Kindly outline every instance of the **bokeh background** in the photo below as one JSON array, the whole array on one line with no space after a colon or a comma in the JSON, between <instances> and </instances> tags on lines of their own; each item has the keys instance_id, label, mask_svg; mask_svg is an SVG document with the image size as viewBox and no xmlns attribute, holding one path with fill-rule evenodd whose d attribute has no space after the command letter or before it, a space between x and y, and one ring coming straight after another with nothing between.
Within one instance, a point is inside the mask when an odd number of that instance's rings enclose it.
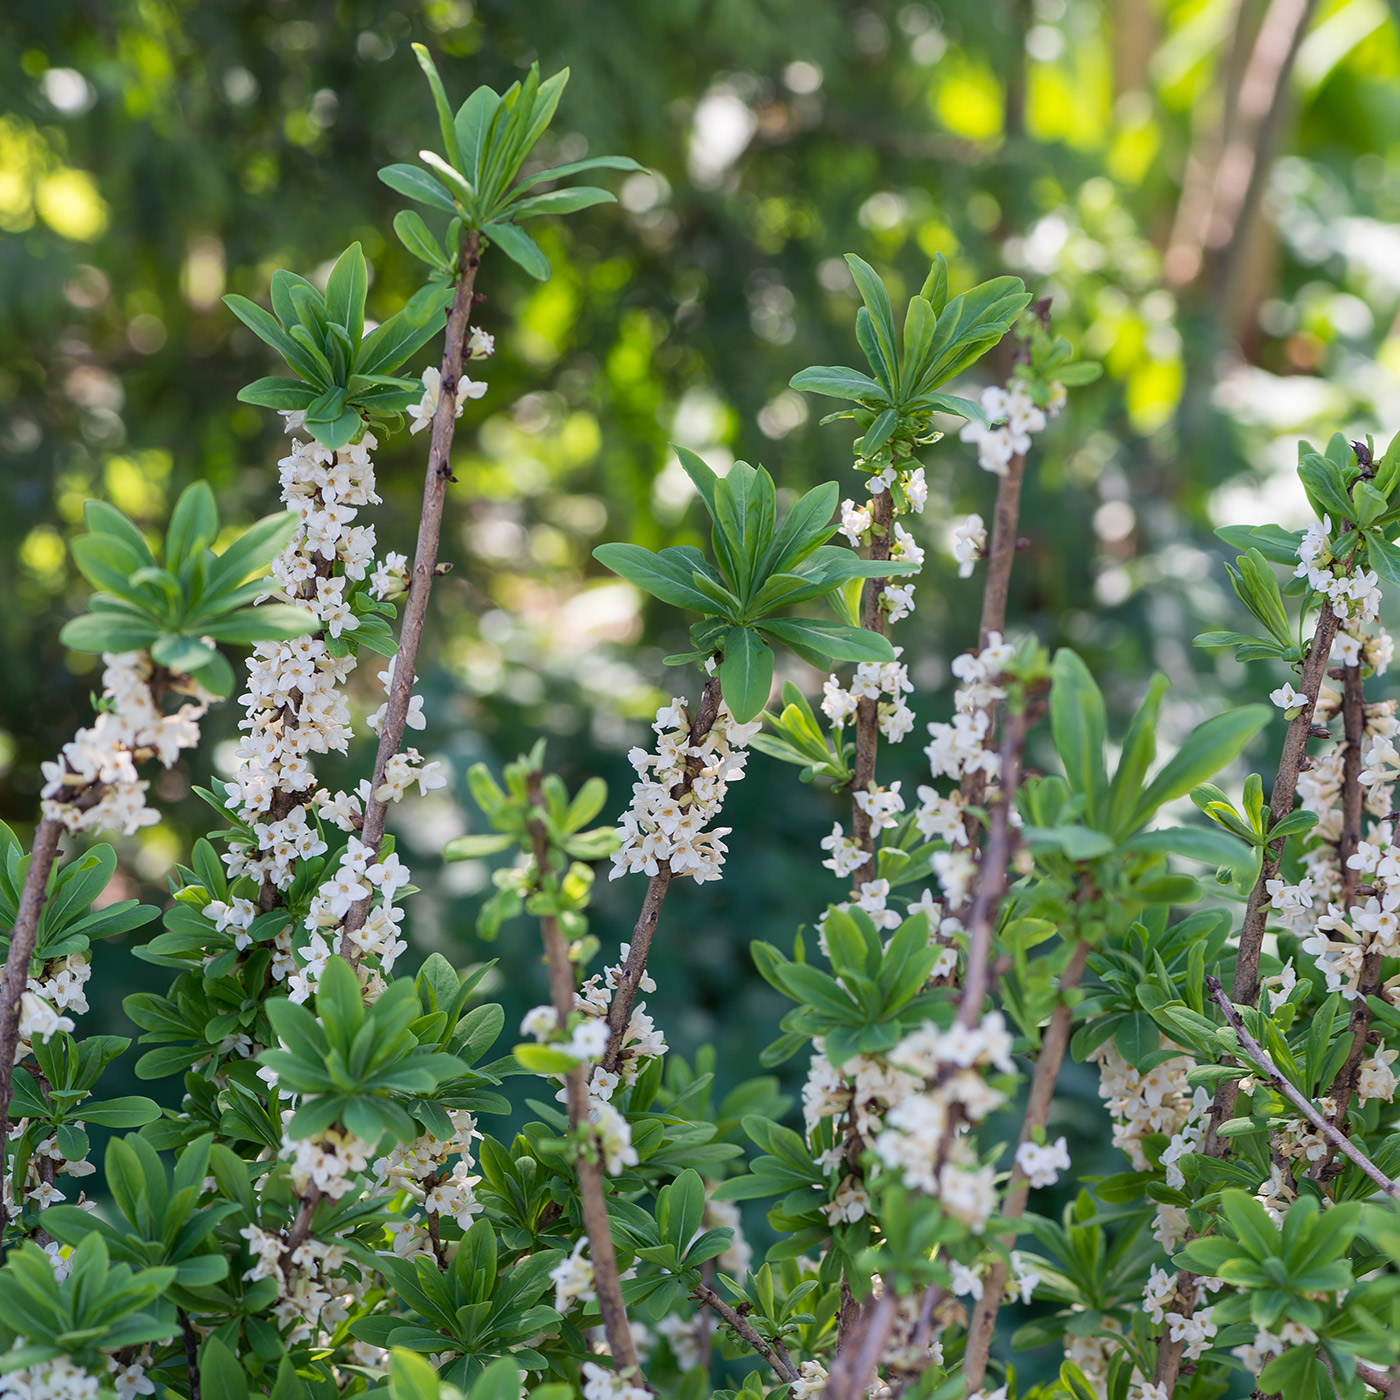
<instances>
[{"instance_id":1,"label":"bokeh background","mask_svg":"<svg viewBox=\"0 0 1400 1400\"><path fill-rule=\"evenodd\" d=\"M700 514L667 444L687 444L715 464L761 460L788 492L849 471L850 425L816 426L823 407L786 387L807 364L850 362L855 295L840 255L858 251L908 295L942 250L958 287L1010 270L1053 299L1056 325L1107 370L1036 443L1012 603L1020 625L1085 652L1121 717L1157 668L1174 679L1164 727L1177 738L1218 705L1281 681L1190 647L1193 633L1234 619L1213 527L1299 513L1291 467L1298 435L1391 433L1400 422L1400 46L1387 0L529 0L330 1L8 0L0 30L0 817L23 830L34 820L39 766L88 714L94 670L55 639L84 594L65 556L87 497L102 497L154 527L187 481L211 480L229 521L244 523L274 506L279 437L274 415L236 403L237 387L270 369L267 352L220 304L226 290L263 298L276 267L322 276L348 241L361 240L373 266L370 314L387 316L415 289L418 271L389 228L399 202L374 173L437 139L410 41L430 44L457 99L481 81L503 88L532 61L573 70L547 156L630 153L650 171L617 180L620 202L542 229L555 276L536 285L500 256L487 257L479 322L498 337L488 393L461 421L444 554L455 569L437 589L423 675L430 751L450 764L454 786L395 815L422 893L411 906L414 956L439 948L461 966L499 957L493 990L514 1017L543 994L535 931L521 922L489 948L472 931L491 873L485 864L440 865L442 843L471 826L463 775L474 760L499 765L541 734L570 781L602 772L620 809L632 777L624 759L661 699L699 686L660 661L682 645L684 626L591 563L597 542L699 543ZM733 851L724 883L674 893L658 943L651 1008L680 1053L713 1042L723 1083L751 1073L783 1007L751 971L749 939L787 940L839 887L817 864L816 844L842 805L761 757L732 799ZM927 454L933 495L921 529L929 555L914 617L902 624L921 722L946 715L948 663L974 636L979 583L958 581L947 547L955 519L989 509L995 483L954 436ZM123 843L120 890L160 902L169 872L205 819L189 783L227 760L235 710L225 706L198 756L159 782L167 822ZM379 454L381 546L411 551L424 446L405 435ZM152 974L118 947L102 951L93 1022L128 1031L119 998ZM1089 1073L1070 1069L1058 1127L1106 1139ZM607 949L627 934L642 888L600 881L596 925ZM912 740L888 770L914 786L923 762Z\"/></svg>"}]
</instances>

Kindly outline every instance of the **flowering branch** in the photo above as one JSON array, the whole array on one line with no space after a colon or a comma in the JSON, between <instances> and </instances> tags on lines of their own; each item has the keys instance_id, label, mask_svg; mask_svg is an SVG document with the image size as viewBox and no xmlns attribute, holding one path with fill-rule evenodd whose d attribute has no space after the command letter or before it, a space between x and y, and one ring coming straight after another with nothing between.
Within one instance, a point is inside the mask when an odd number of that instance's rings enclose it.
<instances>
[{"instance_id":1,"label":"flowering branch","mask_svg":"<svg viewBox=\"0 0 1400 1400\"><path fill-rule=\"evenodd\" d=\"M1366 725L1364 689L1359 664L1342 667L1344 740L1342 796L1343 826L1338 851L1342 880L1342 903L1349 911L1355 902L1361 871L1356 858L1361 841L1365 794L1360 780ZM1353 1041L1346 1060L1332 1082L1329 1095L1334 1105L1329 1117L1333 1125L1342 1130L1366 1054L1372 1018L1369 998L1380 992L1384 954L1379 947L1371 947L1364 956L1347 1030ZM1310 1171L1315 1180L1323 1180L1336 1173L1333 1148Z\"/></svg>"},{"instance_id":2,"label":"flowering branch","mask_svg":"<svg viewBox=\"0 0 1400 1400\"><path fill-rule=\"evenodd\" d=\"M866 860L852 872L852 889L858 895L862 883L875 878L875 831L871 810L860 802L861 796L868 796L875 781L880 729L878 696L861 696L856 708L856 747L852 785L852 838L866 854ZM870 560L890 560L893 540L894 501L892 492L887 484L871 500L871 525ZM870 578L865 583L862 606L862 627L882 635L886 632L886 619L881 600L888 578Z\"/></svg>"},{"instance_id":3,"label":"flowering branch","mask_svg":"<svg viewBox=\"0 0 1400 1400\"><path fill-rule=\"evenodd\" d=\"M1060 997L1043 1035L1031 1083L1008 1190L998 1213L1004 1218L1018 1221L1025 1212L1030 1188L1030 1176L1022 1164L1020 1147L1035 1142L1037 1132L1046 1128L1058 1075L1069 1041L1075 1008L1062 995L1079 987L1089 954L1089 944L1081 939L1075 946L1069 963L1059 980ZM969 1393L981 1387L1009 1270L1006 1260L997 1259L989 1269L969 1327L963 1362L963 1377ZM1001 1241L1008 1250L1014 1245L1016 1236L1008 1233Z\"/></svg>"},{"instance_id":4,"label":"flowering branch","mask_svg":"<svg viewBox=\"0 0 1400 1400\"><path fill-rule=\"evenodd\" d=\"M453 302L448 316L440 373L438 402L433 416L431 440L414 561L403 616L398 650L395 658L360 838L373 861L378 859L384 835L388 799L380 795L389 763L399 753L411 704L418 654L437 562L447 487L454 479L449 461L455 434L459 384L475 291L481 244L481 233L470 229L462 234ZM345 920L339 953L356 966L361 951L353 935L364 923L369 911L369 897L353 904Z\"/></svg>"},{"instance_id":5,"label":"flowering branch","mask_svg":"<svg viewBox=\"0 0 1400 1400\"><path fill-rule=\"evenodd\" d=\"M1207 975L1206 986L1213 999L1221 1008L1228 1024L1235 1032L1245 1053L1264 1074L1270 1087L1287 1099L1313 1126L1317 1131L1359 1168L1386 1194L1400 1202L1400 1182L1387 1176L1336 1127L1321 1114L1308 1098L1283 1076L1267 1053L1250 1034L1218 979Z\"/></svg>"},{"instance_id":6,"label":"flowering branch","mask_svg":"<svg viewBox=\"0 0 1400 1400\"><path fill-rule=\"evenodd\" d=\"M15 924L12 930L0 991L0 1145L8 1141L10 1121L9 1112L13 1091L13 1073L19 1036L22 997L28 984L31 960L35 951L38 926L46 898L48 882L56 858L63 825L57 818L45 817L38 823ZM0 1204L0 1229L8 1222L8 1210ZM0 1237L0 1255L3 1255L3 1241Z\"/></svg>"},{"instance_id":7,"label":"flowering branch","mask_svg":"<svg viewBox=\"0 0 1400 1400\"><path fill-rule=\"evenodd\" d=\"M565 1083L570 1132L578 1142L576 1164L582 1213L589 1246L600 1313L613 1361L621 1373L636 1371L638 1359L627 1317L607 1208L602 1166L588 1121L589 1096L584 1066L579 1065L567 1072ZM575 1002L575 981L567 943L555 915L541 912L540 923L547 961L552 1004L560 1033L566 1034ZM536 887L541 890L551 861L551 848L542 813L541 774L530 774L529 791L535 810L528 823L534 851Z\"/></svg>"},{"instance_id":8,"label":"flowering branch","mask_svg":"<svg viewBox=\"0 0 1400 1400\"><path fill-rule=\"evenodd\" d=\"M1270 824L1277 824L1291 813L1322 681L1339 624L1333 608L1324 601L1304 664L1298 710L1288 727L1270 801ZM1278 877L1283 845L1280 840L1266 845L1260 872L1250 893L1236 953L1232 994L1240 1005L1256 1006L1259 994L1258 967L1271 901L1268 883ZM1235 1081L1224 1081L1217 1089L1210 1117L1206 1149L1210 1156L1223 1157L1225 1146L1217 1136L1217 1126L1230 1118L1238 1089Z\"/></svg>"},{"instance_id":9,"label":"flowering branch","mask_svg":"<svg viewBox=\"0 0 1400 1400\"><path fill-rule=\"evenodd\" d=\"M635 925L626 960L617 978L608 1015L609 1041L602 1064L607 1073L616 1073L623 1051L625 1036L638 990L645 975L649 951L659 920L660 913L674 875L669 857L657 860L657 873L650 877L642 907ZM720 678L716 675L707 680L697 714L690 726L687 748L692 751L704 743L718 718L722 698ZM679 804L691 793L696 779L703 770L703 762L695 753L689 753L681 779L671 790L672 799Z\"/></svg>"}]
</instances>

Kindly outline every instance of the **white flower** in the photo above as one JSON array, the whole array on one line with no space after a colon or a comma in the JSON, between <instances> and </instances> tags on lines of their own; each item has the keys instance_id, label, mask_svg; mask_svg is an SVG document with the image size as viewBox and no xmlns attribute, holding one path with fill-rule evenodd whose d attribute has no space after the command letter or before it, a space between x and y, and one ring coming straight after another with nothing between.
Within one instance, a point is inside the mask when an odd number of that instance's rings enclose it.
<instances>
[{"instance_id":1,"label":"white flower","mask_svg":"<svg viewBox=\"0 0 1400 1400\"><path fill-rule=\"evenodd\" d=\"M953 555L959 566L959 578L971 578L976 561L985 555L988 538L984 520L979 514L971 514L957 528L954 534Z\"/></svg>"},{"instance_id":2,"label":"white flower","mask_svg":"<svg viewBox=\"0 0 1400 1400\"><path fill-rule=\"evenodd\" d=\"M860 547L872 527L872 514L869 506L857 507L853 501L848 499L841 503L841 524L838 531L845 535L853 547Z\"/></svg>"},{"instance_id":3,"label":"white flower","mask_svg":"<svg viewBox=\"0 0 1400 1400\"><path fill-rule=\"evenodd\" d=\"M1032 1187L1042 1187L1052 1185L1057 1181L1060 1171L1068 1170L1071 1165L1065 1138L1061 1136L1053 1145L1039 1145L1030 1141L1022 1142L1016 1151L1016 1163L1027 1176Z\"/></svg>"},{"instance_id":4,"label":"white flower","mask_svg":"<svg viewBox=\"0 0 1400 1400\"><path fill-rule=\"evenodd\" d=\"M482 359L490 357L495 351L495 337L476 327L472 327L470 333L467 349L469 359Z\"/></svg>"},{"instance_id":5,"label":"white flower","mask_svg":"<svg viewBox=\"0 0 1400 1400\"><path fill-rule=\"evenodd\" d=\"M1295 691L1291 683L1287 683L1271 692L1269 697L1273 704L1279 708L1286 711L1293 710L1309 703L1310 698L1305 694Z\"/></svg>"}]
</instances>

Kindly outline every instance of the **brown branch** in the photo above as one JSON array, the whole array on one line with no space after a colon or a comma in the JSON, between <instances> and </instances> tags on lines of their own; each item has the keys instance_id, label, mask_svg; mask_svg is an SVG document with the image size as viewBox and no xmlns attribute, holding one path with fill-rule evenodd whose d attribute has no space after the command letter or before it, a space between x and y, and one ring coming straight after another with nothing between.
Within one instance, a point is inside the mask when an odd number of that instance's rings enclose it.
<instances>
[{"instance_id":1,"label":"brown branch","mask_svg":"<svg viewBox=\"0 0 1400 1400\"><path fill-rule=\"evenodd\" d=\"M1005 474L1000 477L994 509L993 527L988 551L979 628L979 650L987 648L992 633L1004 633L1011 575L1016 551L1020 499L1026 463L1025 454L1017 453L1011 458ZM960 786L964 807L979 808L985 804L987 777L980 769L965 776ZM969 846L975 850L980 837L979 819L970 812L963 820ZM989 708L989 716L994 716L994 706Z\"/></svg>"},{"instance_id":2,"label":"brown branch","mask_svg":"<svg viewBox=\"0 0 1400 1400\"><path fill-rule=\"evenodd\" d=\"M620 1277L608 1214L602 1163L589 1125L587 1081L582 1065L568 1072L565 1081L570 1133L579 1144L576 1165L584 1227L588 1241L600 1314L613 1361L620 1372L641 1374L620 1285ZM552 1004L560 1033L566 1033L575 998L575 979L565 937L553 914L540 914L540 924L547 960ZM533 847L536 889L543 891L551 866L551 849L542 818L532 815L528 823ZM530 799L538 811L544 807L538 771L529 776Z\"/></svg>"},{"instance_id":3,"label":"brown branch","mask_svg":"<svg viewBox=\"0 0 1400 1400\"><path fill-rule=\"evenodd\" d=\"M623 1054L623 1044L638 990L645 972L650 948L673 876L668 859L658 860L658 873L650 878L641 911L635 924L627 958L618 976L607 1018L609 1037L602 1064L606 1073L617 1073ZM699 747L709 735L718 716L722 695L719 677L715 674L707 680L696 716L690 727L689 747ZM684 774L670 793L679 801L687 796L704 765L702 760L692 754L687 760Z\"/></svg>"},{"instance_id":4,"label":"brown branch","mask_svg":"<svg viewBox=\"0 0 1400 1400\"><path fill-rule=\"evenodd\" d=\"M1245 0L1231 0L1231 39L1222 70L1218 70L1212 86L1219 95L1219 107L1212 106L1206 93L1193 104L1193 132L1170 236L1163 262L1164 280L1173 290L1189 286L1199 275L1204 249L1211 224L1215 185L1222 152L1234 125L1240 83L1249 51L1250 28Z\"/></svg>"},{"instance_id":5,"label":"brown branch","mask_svg":"<svg viewBox=\"0 0 1400 1400\"><path fill-rule=\"evenodd\" d=\"M897 1302L892 1287L887 1285L878 1300L867 1301L852 1329L849 1344L837 1352L830 1370L824 1392L824 1400L863 1400L877 1372L880 1357L893 1330L897 1313Z\"/></svg>"},{"instance_id":6,"label":"brown branch","mask_svg":"<svg viewBox=\"0 0 1400 1400\"><path fill-rule=\"evenodd\" d=\"M13 1071L18 1044L22 996L27 988L31 961L35 951L38 927L47 896L48 882L54 866L63 829L62 822L46 816L37 826L9 944L0 991L0 1150L8 1150L10 1121L9 1110L13 1095ZM8 1212L0 1206L0 1230L8 1221ZM16 1202L22 1196L18 1183L13 1183ZM0 1243L0 1259L4 1248Z\"/></svg>"},{"instance_id":7,"label":"brown branch","mask_svg":"<svg viewBox=\"0 0 1400 1400\"><path fill-rule=\"evenodd\" d=\"M746 1318L734 1309L710 1286L701 1281L692 1296L697 1302L712 1309L730 1329L768 1362L780 1383L790 1383L799 1379L799 1373L782 1342L775 1338L771 1347Z\"/></svg>"},{"instance_id":8,"label":"brown branch","mask_svg":"<svg viewBox=\"0 0 1400 1400\"><path fill-rule=\"evenodd\" d=\"M315 1210L323 1195L321 1188L313 1184L305 1195L301 1197L299 1208L283 1249L284 1266L289 1266L292 1254L309 1238Z\"/></svg>"},{"instance_id":9,"label":"brown branch","mask_svg":"<svg viewBox=\"0 0 1400 1400\"><path fill-rule=\"evenodd\" d=\"M875 837L870 815L856 801L857 796L867 793L875 782L879 737L878 697L863 697L858 700L856 715L856 748L851 789L852 797L852 836L866 853L866 859L851 875L853 897L858 897L860 885L875 878L876 868L874 851ZM871 498L872 525L869 558L876 561L889 561L893 539L893 494L887 486ZM879 603L888 578L870 578L865 583L862 606L862 627L884 636L887 630L885 613Z\"/></svg>"},{"instance_id":10,"label":"brown branch","mask_svg":"<svg viewBox=\"0 0 1400 1400\"><path fill-rule=\"evenodd\" d=\"M1003 726L999 778L1000 797L991 810L987 843L978 868L979 882L967 924L967 951L963 990L956 1019L966 1027L979 1025L990 979L990 950L999 903L1007 889L1008 873L1018 839L1010 820L1020 782L1022 750L1031 716L1028 709L1009 710ZM1027 708L1033 702L1028 695Z\"/></svg>"},{"instance_id":11,"label":"brown branch","mask_svg":"<svg viewBox=\"0 0 1400 1400\"><path fill-rule=\"evenodd\" d=\"M1344 667L1341 676L1344 685L1342 709L1345 741L1342 790L1343 828L1338 847L1343 889L1343 906L1349 909L1355 902L1361 873L1347 864L1359 847L1364 813L1364 793L1360 782L1361 754L1365 732L1365 702L1360 665ZM1358 981L1358 993L1352 1005L1348 1029L1353 1041L1347 1058L1328 1091L1336 1103L1329 1119L1338 1130L1346 1132L1348 1108L1358 1082L1361 1064L1367 1053L1372 1016L1369 998L1380 992L1383 956L1378 948L1365 953ZM1338 1172L1333 1149L1329 1146L1326 1156L1308 1171L1314 1180L1324 1181Z\"/></svg>"},{"instance_id":12,"label":"brown branch","mask_svg":"<svg viewBox=\"0 0 1400 1400\"><path fill-rule=\"evenodd\" d=\"M187 1312L183 1309L177 1309L177 1316L182 1334L187 1370L189 1390L189 1400L201 1400L201 1377L198 1359L198 1338Z\"/></svg>"},{"instance_id":13,"label":"brown branch","mask_svg":"<svg viewBox=\"0 0 1400 1400\"><path fill-rule=\"evenodd\" d=\"M1216 977L1207 976L1206 985L1212 997L1221 1008L1228 1024L1235 1032L1244 1053L1263 1074L1270 1087L1290 1102L1313 1127L1376 1184L1378 1188L1393 1199L1400 1200L1400 1181L1393 1180L1383 1172L1342 1133L1320 1113L1308 1098L1283 1076L1267 1053L1250 1034L1238 1012Z\"/></svg>"},{"instance_id":14,"label":"brown branch","mask_svg":"<svg viewBox=\"0 0 1400 1400\"><path fill-rule=\"evenodd\" d=\"M1054 1009L1044 1033L1031 1084L1018 1145L1034 1141L1036 1131L1047 1125L1058 1074L1068 1046L1073 1019L1073 1007L1061 999ZM963 1378L969 1393L981 1388L1009 1269L1006 1261L997 1260L987 1275L969 1327L963 1362ZM1029 1178L1017 1160L1013 1165L1009 1188L998 1214L1007 1219L1019 1220L1025 1211L1030 1189ZM1089 943L1078 941L1058 985L1061 992L1079 987L1089 954ZM1008 1251L1015 1245L1016 1235L1010 1233L1001 1239Z\"/></svg>"},{"instance_id":15,"label":"brown branch","mask_svg":"<svg viewBox=\"0 0 1400 1400\"><path fill-rule=\"evenodd\" d=\"M390 760L399 752L412 697L420 643L437 563L447 485L454 480L449 462L455 433L457 390L461 375L479 261L481 234L469 229L462 236L454 298L447 321L440 375L440 399L432 422L431 440L415 554L385 714L381 724L369 798L366 802L361 839L376 860L384 837L387 802L377 796ZM352 935L364 924L369 910L369 898L353 905L346 919L339 952L353 966L358 966L360 951Z\"/></svg>"},{"instance_id":16,"label":"brown branch","mask_svg":"<svg viewBox=\"0 0 1400 1400\"><path fill-rule=\"evenodd\" d=\"M1305 662L1300 683L1305 702L1288 727L1270 802L1270 822L1275 824L1291 813L1304 754L1338 622L1330 603L1323 597L1321 611ZM1266 885L1277 876L1284 843L1274 842L1265 847L1260 872L1251 891L1237 947L1231 994L1237 1004L1255 1006L1259 997L1258 964L1272 900ZM1217 1128L1232 1117L1239 1090L1238 1080L1221 1080L1207 1114L1207 1129L1203 1149L1206 1156L1221 1160L1229 1151L1229 1141L1219 1136ZM1173 1340L1165 1329L1160 1338L1153 1380L1171 1396L1179 1376L1185 1340ZM1188 1319L1194 1311L1198 1277L1185 1269L1178 1274L1176 1290L1167 1310Z\"/></svg>"},{"instance_id":17,"label":"brown branch","mask_svg":"<svg viewBox=\"0 0 1400 1400\"><path fill-rule=\"evenodd\" d=\"M1253 229L1277 135L1289 94L1289 78L1316 6L1316 0L1273 0L1263 20L1240 85L1235 134L1226 141L1217 174L1211 227L1207 234L1206 255L1211 264L1213 298L1220 314L1224 313Z\"/></svg>"},{"instance_id":18,"label":"brown branch","mask_svg":"<svg viewBox=\"0 0 1400 1400\"><path fill-rule=\"evenodd\" d=\"M1367 1385L1383 1394L1389 1394L1392 1388L1396 1383L1396 1379L1391 1374L1369 1366L1362 1362L1358 1361L1355 1366L1357 1376Z\"/></svg>"},{"instance_id":19,"label":"brown branch","mask_svg":"<svg viewBox=\"0 0 1400 1400\"><path fill-rule=\"evenodd\" d=\"M1291 813L1296 795L1297 784L1320 689L1339 622L1330 604L1325 598L1303 669L1300 684L1305 701L1288 727L1270 802L1271 823L1278 823ZM1238 1003L1252 1006L1257 1004L1259 959L1271 902L1266 884L1277 877L1282 851L1282 842L1272 842L1266 849L1258 878L1250 894L1238 944L1232 994ZM1216 1114L1215 1122L1224 1121L1230 1113ZM1217 1092L1216 1109L1222 1106L1221 1094Z\"/></svg>"}]
</instances>

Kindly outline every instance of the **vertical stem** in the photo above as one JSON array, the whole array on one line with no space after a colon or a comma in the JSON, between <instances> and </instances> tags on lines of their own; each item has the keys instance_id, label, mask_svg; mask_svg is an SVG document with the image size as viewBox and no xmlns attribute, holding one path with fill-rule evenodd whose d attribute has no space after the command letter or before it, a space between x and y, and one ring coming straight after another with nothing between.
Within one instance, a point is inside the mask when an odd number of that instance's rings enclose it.
<instances>
[{"instance_id":1,"label":"vertical stem","mask_svg":"<svg viewBox=\"0 0 1400 1400\"><path fill-rule=\"evenodd\" d=\"M865 1395L877 1371L880 1357L893 1329L897 1311L897 1300L892 1285L887 1283L878 1300L871 1300L862 1308L857 1322L852 1326L849 1344L838 1352L832 1365L824 1392L824 1400L858 1400Z\"/></svg>"},{"instance_id":2,"label":"vertical stem","mask_svg":"<svg viewBox=\"0 0 1400 1400\"><path fill-rule=\"evenodd\" d=\"M1343 827L1338 849L1343 887L1343 906L1349 910L1355 904L1360 872L1346 863L1359 847L1364 816L1364 793L1360 783L1361 755L1365 734L1365 700L1359 664L1342 668L1344 737L1342 801ZM1358 981L1358 994L1352 1004L1348 1032L1353 1041L1346 1060L1331 1084L1330 1093L1336 1104L1329 1121L1342 1132L1347 1132L1347 1112L1357 1085L1361 1062L1365 1059L1372 1018L1368 997L1378 994L1381 981L1383 955L1378 948L1366 952ZM1329 1144L1327 1155L1308 1172L1316 1180L1325 1181L1341 1169L1334 1165L1335 1149Z\"/></svg>"},{"instance_id":3,"label":"vertical stem","mask_svg":"<svg viewBox=\"0 0 1400 1400\"><path fill-rule=\"evenodd\" d=\"M958 1022L970 1028L979 1025L990 980L990 948L999 905L1007 886L1008 873L1017 837L1010 820L1020 782L1022 749L1029 721L1028 712L1012 710L1006 716L1000 750L999 799L990 814L988 840L979 867L979 882L967 923L967 953L963 990L957 1013Z\"/></svg>"},{"instance_id":4,"label":"vertical stem","mask_svg":"<svg viewBox=\"0 0 1400 1400\"><path fill-rule=\"evenodd\" d=\"M198 1338L188 1315L183 1309L177 1309L177 1316L181 1328L186 1360L189 1389L189 1400L201 1400L201 1378L198 1360Z\"/></svg>"},{"instance_id":5,"label":"vertical stem","mask_svg":"<svg viewBox=\"0 0 1400 1400\"><path fill-rule=\"evenodd\" d=\"M18 1043L22 996L27 987L31 962L36 946L37 930L47 895L47 886L57 855L63 827L57 819L46 817L37 826L7 954L0 991L0 1152L7 1152L10 1122L9 1111L13 1093L13 1071ZM8 1221L8 1214L0 1207L0 1230ZM17 1201L20 1193L17 1182L13 1191Z\"/></svg>"},{"instance_id":6,"label":"vertical stem","mask_svg":"<svg viewBox=\"0 0 1400 1400\"><path fill-rule=\"evenodd\" d=\"M1214 253L1212 296L1221 315L1227 310L1227 298L1249 242L1277 132L1287 100L1289 78L1316 5L1316 0L1272 0L1262 23L1239 87L1236 134L1226 144L1221 156L1214 193L1212 226L1207 241L1208 255Z\"/></svg>"},{"instance_id":7,"label":"vertical stem","mask_svg":"<svg viewBox=\"0 0 1400 1400\"><path fill-rule=\"evenodd\" d=\"M868 857L852 874L852 891L858 895L860 885L875 878L874 834L870 817L855 800L857 795L867 792L875 781L879 736L877 698L864 697L858 700L856 719L856 749L852 787L852 834ZM871 498L872 522L870 556L872 560L885 561L890 558L893 533L893 499L891 490L887 487ZM888 580L883 577L866 580L863 596L862 626L885 636L887 623L879 600Z\"/></svg>"},{"instance_id":8,"label":"vertical stem","mask_svg":"<svg viewBox=\"0 0 1400 1400\"><path fill-rule=\"evenodd\" d=\"M1270 820L1276 824L1291 812L1317 700L1339 622L1325 597L1305 662L1300 683L1305 702L1288 727L1270 802ZM1277 877L1282 853L1282 842L1266 846L1260 872L1250 895L1238 943L1231 995L1235 1004L1255 1006L1259 996L1258 967L1271 901L1266 884ZM1220 1082L1209 1110L1203 1151L1210 1157L1222 1159L1229 1150L1228 1140L1218 1137L1217 1128L1232 1117L1239 1090L1235 1079ZM1173 1341L1165 1328L1159 1342L1153 1381L1171 1396L1179 1376L1185 1340ZM1192 1272L1181 1271L1169 1311L1185 1318L1193 1316L1198 1279Z\"/></svg>"},{"instance_id":9,"label":"vertical stem","mask_svg":"<svg viewBox=\"0 0 1400 1400\"><path fill-rule=\"evenodd\" d=\"M1068 1047L1074 1008L1062 999L1055 1007L1043 1036L1017 1146L1034 1140L1035 1131L1046 1126L1060 1067ZM980 1389L984 1377L998 1313L1009 1270L1005 1262L998 1260L984 1279L982 1295L976 1305L968 1332L963 1361L963 1379L969 1393ZM1029 1193L1029 1179L1017 1160L1013 1165L1009 1189L998 1214L1005 1218L1019 1221L1025 1210ZM1088 942L1078 941L1059 983L1061 992L1079 987L1089 952ZM1008 1250L1014 1246L1017 1236L1008 1233L1001 1242Z\"/></svg>"},{"instance_id":10,"label":"vertical stem","mask_svg":"<svg viewBox=\"0 0 1400 1400\"><path fill-rule=\"evenodd\" d=\"M603 1170L596 1142L588 1128L588 1094L584 1068L579 1066L566 1075L566 1093L570 1132L577 1145L576 1165L583 1219L603 1326L614 1363L619 1372L637 1371L638 1360L621 1292L619 1272L608 1215ZM566 940L554 915L543 914L539 919L547 960L552 1005L560 1032L566 1032L568 1019L574 1008L575 980ZM550 846L542 820L532 817L529 824L536 867L536 885L541 889L550 865ZM543 808L539 773L530 775L531 803Z\"/></svg>"},{"instance_id":11,"label":"vertical stem","mask_svg":"<svg viewBox=\"0 0 1400 1400\"><path fill-rule=\"evenodd\" d=\"M381 725L369 799L366 804L361 840L377 859L385 829L387 803L376 796L391 758L399 752L412 697L419 648L437 563L447 485L453 480L449 461L455 432L456 402L474 296L482 236L471 229L463 234L454 298L447 321L440 373L440 399L434 416L414 562L405 607L385 716ZM339 952L356 967L360 951L351 935L363 925L369 909L368 899L352 907L347 916Z\"/></svg>"},{"instance_id":12,"label":"vertical stem","mask_svg":"<svg viewBox=\"0 0 1400 1400\"><path fill-rule=\"evenodd\" d=\"M1019 524L1019 506L1026 463L1025 454L1017 453L1012 457L1005 474L999 478L987 564L979 628L979 649L986 649L993 633L1003 633L1005 628L1011 574L1014 562ZM964 777L960 788L965 806L983 807L986 794L986 775L979 770ZM977 816L970 814L963 819L969 847L975 850L981 834Z\"/></svg>"}]
</instances>

